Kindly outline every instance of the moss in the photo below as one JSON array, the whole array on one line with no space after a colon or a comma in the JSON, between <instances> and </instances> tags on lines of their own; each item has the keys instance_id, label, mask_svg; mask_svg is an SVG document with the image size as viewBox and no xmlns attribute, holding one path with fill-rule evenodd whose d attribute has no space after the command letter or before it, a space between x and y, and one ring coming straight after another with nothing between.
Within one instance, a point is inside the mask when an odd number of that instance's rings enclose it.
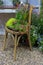
<instances>
[{"instance_id":1,"label":"moss","mask_svg":"<svg viewBox=\"0 0 43 65\"><path fill-rule=\"evenodd\" d=\"M14 24L12 23L18 21L14 18L11 18L7 21L6 26L12 26Z\"/></svg>"}]
</instances>

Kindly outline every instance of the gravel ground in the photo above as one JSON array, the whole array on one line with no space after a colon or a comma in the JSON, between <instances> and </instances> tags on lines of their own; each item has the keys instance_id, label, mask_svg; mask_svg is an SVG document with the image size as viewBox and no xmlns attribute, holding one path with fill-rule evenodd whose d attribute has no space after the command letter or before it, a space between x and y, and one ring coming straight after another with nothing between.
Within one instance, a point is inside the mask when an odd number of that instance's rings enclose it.
<instances>
[{"instance_id":1,"label":"gravel ground","mask_svg":"<svg viewBox=\"0 0 43 65\"><path fill-rule=\"evenodd\" d=\"M11 40L10 36L8 40L10 40L6 42L7 44L6 50L4 52L2 49L3 45L3 41L4 37L2 36L0 36L0 65L43 65L43 54L39 52L40 51L36 48L33 48L33 50L31 52L28 47L25 47L21 46L17 48L17 58L16 56L17 60L15 61L14 61L13 48L14 47L13 44L13 40Z\"/></svg>"}]
</instances>

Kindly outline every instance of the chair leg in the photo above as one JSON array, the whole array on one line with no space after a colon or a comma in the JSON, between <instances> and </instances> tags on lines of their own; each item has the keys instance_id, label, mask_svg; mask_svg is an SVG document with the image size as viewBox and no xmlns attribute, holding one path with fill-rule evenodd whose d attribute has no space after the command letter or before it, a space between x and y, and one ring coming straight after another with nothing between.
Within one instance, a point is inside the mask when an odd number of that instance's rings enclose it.
<instances>
[{"instance_id":1,"label":"chair leg","mask_svg":"<svg viewBox=\"0 0 43 65\"><path fill-rule=\"evenodd\" d=\"M14 42L14 46L15 44L14 49L14 60L16 60L16 54L17 42L17 35L15 35Z\"/></svg>"},{"instance_id":2,"label":"chair leg","mask_svg":"<svg viewBox=\"0 0 43 65\"><path fill-rule=\"evenodd\" d=\"M17 46L18 46L20 38L21 38L21 34L18 38L17 42Z\"/></svg>"},{"instance_id":3,"label":"chair leg","mask_svg":"<svg viewBox=\"0 0 43 65\"><path fill-rule=\"evenodd\" d=\"M5 34L4 41L3 50L5 50L6 45L6 41L8 34L6 31Z\"/></svg>"},{"instance_id":4,"label":"chair leg","mask_svg":"<svg viewBox=\"0 0 43 65\"><path fill-rule=\"evenodd\" d=\"M30 50L32 50L32 47L30 38L30 34L28 34L28 38L29 42Z\"/></svg>"},{"instance_id":5,"label":"chair leg","mask_svg":"<svg viewBox=\"0 0 43 65\"><path fill-rule=\"evenodd\" d=\"M14 42L15 37L16 36L12 35L13 40Z\"/></svg>"}]
</instances>

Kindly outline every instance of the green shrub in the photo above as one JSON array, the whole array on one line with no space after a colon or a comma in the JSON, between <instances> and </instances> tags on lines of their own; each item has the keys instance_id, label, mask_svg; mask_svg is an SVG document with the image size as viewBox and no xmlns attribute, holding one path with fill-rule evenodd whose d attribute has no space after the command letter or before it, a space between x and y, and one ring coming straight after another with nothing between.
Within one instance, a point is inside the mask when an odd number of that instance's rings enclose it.
<instances>
[{"instance_id":1,"label":"green shrub","mask_svg":"<svg viewBox=\"0 0 43 65\"><path fill-rule=\"evenodd\" d=\"M32 14L32 25L34 25L35 27L37 27L37 37L38 37L37 40L38 40L38 47L39 47L39 50L43 52L43 38L42 38L41 37L39 38L39 36L41 36L42 35L42 37L43 37L43 0L41 0L42 1L42 3L41 3L41 10L40 10L40 14L38 15L34 13ZM35 39L33 36L31 36L32 37L32 40ZM33 42L34 44L36 44ZM36 29L35 30L36 30ZM34 34L34 33L33 33ZM38 38L39 38L39 39Z\"/></svg>"},{"instance_id":2,"label":"green shrub","mask_svg":"<svg viewBox=\"0 0 43 65\"><path fill-rule=\"evenodd\" d=\"M36 26L32 25L31 26L31 30L30 31L31 35L30 35L32 46L34 46L37 39L38 39L38 35L37 32L38 30Z\"/></svg>"},{"instance_id":3,"label":"green shrub","mask_svg":"<svg viewBox=\"0 0 43 65\"><path fill-rule=\"evenodd\" d=\"M43 34L39 39L38 43L39 45L39 50L43 52Z\"/></svg>"}]
</instances>

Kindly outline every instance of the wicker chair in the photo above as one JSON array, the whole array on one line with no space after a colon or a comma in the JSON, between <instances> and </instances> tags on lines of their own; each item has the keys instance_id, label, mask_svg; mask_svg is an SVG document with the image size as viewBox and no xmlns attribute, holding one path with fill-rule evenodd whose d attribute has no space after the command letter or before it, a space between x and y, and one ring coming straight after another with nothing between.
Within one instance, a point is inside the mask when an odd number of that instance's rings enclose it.
<instances>
[{"instance_id":1,"label":"wicker chair","mask_svg":"<svg viewBox=\"0 0 43 65\"><path fill-rule=\"evenodd\" d=\"M28 25L26 25L26 31L24 32L18 31L20 32L13 31L9 29L6 27L5 28L5 37L3 49L4 50L6 46L6 40L9 32L10 33L13 35L14 45L14 60L16 60L16 50L20 39L23 34L27 34L29 42L30 50L32 50L32 47L30 39L30 32L31 20L31 16L33 8L34 7L30 6L29 13L29 19L28 17L29 21L28 19ZM15 35L15 36L14 37L14 35Z\"/></svg>"}]
</instances>

